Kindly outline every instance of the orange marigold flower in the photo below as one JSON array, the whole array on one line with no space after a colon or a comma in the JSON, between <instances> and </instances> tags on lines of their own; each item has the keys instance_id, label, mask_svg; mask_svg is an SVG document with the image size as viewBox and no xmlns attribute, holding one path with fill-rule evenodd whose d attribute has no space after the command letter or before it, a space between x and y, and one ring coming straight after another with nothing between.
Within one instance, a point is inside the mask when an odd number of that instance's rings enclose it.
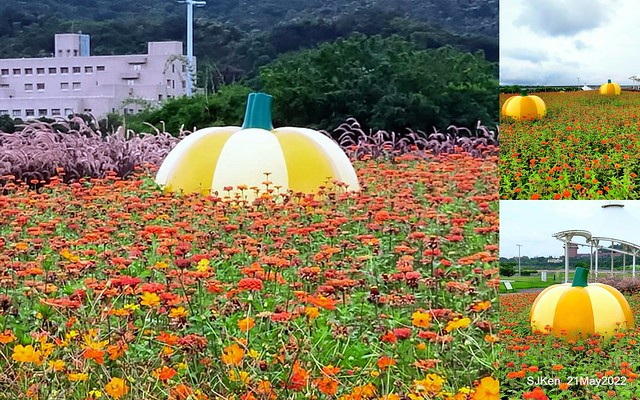
<instances>
[{"instance_id":1,"label":"orange marigold flower","mask_svg":"<svg viewBox=\"0 0 640 400\"><path fill-rule=\"evenodd\" d=\"M224 349L222 356L222 362L226 365L241 365L242 361L245 351L241 347L234 343Z\"/></svg>"},{"instance_id":2,"label":"orange marigold flower","mask_svg":"<svg viewBox=\"0 0 640 400\"><path fill-rule=\"evenodd\" d=\"M129 390L129 389L125 381L121 378L113 377L110 381L105 387L105 392L110 396L117 399L125 395Z\"/></svg>"},{"instance_id":3,"label":"orange marigold flower","mask_svg":"<svg viewBox=\"0 0 640 400\"><path fill-rule=\"evenodd\" d=\"M86 373L70 373L66 375L68 376L69 381L86 381L88 378L88 374Z\"/></svg>"},{"instance_id":4,"label":"orange marigold flower","mask_svg":"<svg viewBox=\"0 0 640 400\"><path fill-rule=\"evenodd\" d=\"M12 331L8 329L1 333L0 334L0 344L6 344L14 341L16 338Z\"/></svg>"},{"instance_id":5,"label":"orange marigold flower","mask_svg":"<svg viewBox=\"0 0 640 400\"><path fill-rule=\"evenodd\" d=\"M465 328L469 326L471 321L469 318L465 318L459 319L457 318L452 321L449 321L445 329L446 329L447 332L451 332L455 329L461 328Z\"/></svg>"},{"instance_id":6,"label":"orange marigold flower","mask_svg":"<svg viewBox=\"0 0 640 400\"><path fill-rule=\"evenodd\" d=\"M255 321L252 317L248 317L242 319L237 322L239 328L242 332L246 332L253 328L255 325Z\"/></svg>"},{"instance_id":7,"label":"orange marigold flower","mask_svg":"<svg viewBox=\"0 0 640 400\"><path fill-rule=\"evenodd\" d=\"M382 356L378 359L377 364L380 370L384 370L387 368L396 364L396 360L387 356Z\"/></svg>"},{"instance_id":8,"label":"orange marigold flower","mask_svg":"<svg viewBox=\"0 0 640 400\"><path fill-rule=\"evenodd\" d=\"M161 367L156 369L152 372L152 376L153 376L157 379L162 381L166 381L170 379L174 376L176 375L177 371L174 369L165 365Z\"/></svg>"},{"instance_id":9,"label":"orange marigold flower","mask_svg":"<svg viewBox=\"0 0 640 400\"><path fill-rule=\"evenodd\" d=\"M475 388L475 392L473 398L475 400L499 400L500 396L499 381L498 381L491 377L486 377L481 379L479 385Z\"/></svg>"},{"instance_id":10,"label":"orange marigold flower","mask_svg":"<svg viewBox=\"0 0 640 400\"><path fill-rule=\"evenodd\" d=\"M169 317L172 318L184 318L188 315L188 311L186 311L184 307L176 307L178 308L173 308L170 310Z\"/></svg>"}]
</instances>

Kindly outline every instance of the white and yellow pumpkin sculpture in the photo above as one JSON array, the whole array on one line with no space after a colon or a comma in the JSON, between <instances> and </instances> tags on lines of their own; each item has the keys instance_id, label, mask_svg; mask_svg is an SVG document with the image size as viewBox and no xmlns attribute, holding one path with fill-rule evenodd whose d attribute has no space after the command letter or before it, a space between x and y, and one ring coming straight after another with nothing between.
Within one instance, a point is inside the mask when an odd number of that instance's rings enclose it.
<instances>
[{"instance_id":1,"label":"white and yellow pumpkin sculpture","mask_svg":"<svg viewBox=\"0 0 640 400\"><path fill-rule=\"evenodd\" d=\"M350 160L336 143L321 133L311 129L292 127L273 128L271 118L272 97L264 93L250 93L248 100L243 126L211 127L195 131L177 144L164 160L156 176L156 182L167 192L199 193L204 195L217 194L220 198L230 194L233 199L238 192L248 200L254 199L256 192L266 188L264 182L269 181L269 188L279 187L280 192L291 190L295 192L314 193L323 185L331 185L332 180L343 182L347 190L356 191L360 189L356 174Z\"/></svg>"},{"instance_id":2,"label":"white and yellow pumpkin sculpture","mask_svg":"<svg viewBox=\"0 0 640 400\"><path fill-rule=\"evenodd\" d=\"M545 331L549 326L553 335L557 337L564 336L568 339L586 338L595 333L607 338L611 338L614 334L634 327L634 316L629 304L623 295L616 289L609 285L598 283L587 284L588 269L577 267L572 283L552 285L541 292L534 301L530 313L531 328L535 331Z\"/></svg>"}]
</instances>

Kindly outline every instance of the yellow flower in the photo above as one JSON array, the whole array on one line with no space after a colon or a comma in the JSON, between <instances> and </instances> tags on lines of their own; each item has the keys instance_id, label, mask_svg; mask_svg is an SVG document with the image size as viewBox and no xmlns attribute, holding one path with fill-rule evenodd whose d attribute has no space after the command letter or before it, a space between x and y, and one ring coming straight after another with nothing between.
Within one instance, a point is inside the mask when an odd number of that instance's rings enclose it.
<instances>
[{"instance_id":1,"label":"yellow flower","mask_svg":"<svg viewBox=\"0 0 640 400\"><path fill-rule=\"evenodd\" d=\"M64 361L58 359L56 360L52 360L48 361L48 365L50 369L56 372L60 371L64 369Z\"/></svg>"},{"instance_id":2,"label":"yellow flower","mask_svg":"<svg viewBox=\"0 0 640 400\"><path fill-rule=\"evenodd\" d=\"M24 346L20 345L15 345L12 357L14 361L21 362L32 362L38 364L42 363L40 359L41 355L40 351L35 350L33 346L31 345Z\"/></svg>"},{"instance_id":3,"label":"yellow flower","mask_svg":"<svg viewBox=\"0 0 640 400\"><path fill-rule=\"evenodd\" d=\"M412 314L412 322L414 326L422 328L429 328L430 324L430 321L431 317L429 313L425 313L420 311L417 311Z\"/></svg>"},{"instance_id":4,"label":"yellow flower","mask_svg":"<svg viewBox=\"0 0 640 400\"><path fill-rule=\"evenodd\" d=\"M102 392L94 389L89 392L89 398L92 399L97 399L102 397Z\"/></svg>"},{"instance_id":5,"label":"yellow flower","mask_svg":"<svg viewBox=\"0 0 640 400\"><path fill-rule=\"evenodd\" d=\"M319 316L319 311L317 307L312 307L309 306L305 307L305 315L310 319L308 320L312 321Z\"/></svg>"},{"instance_id":6,"label":"yellow flower","mask_svg":"<svg viewBox=\"0 0 640 400\"><path fill-rule=\"evenodd\" d=\"M86 373L70 373L66 375L68 376L69 381L86 381L88 378L88 374Z\"/></svg>"},{"instance_id":7,"label":"yellow flower","mask_svg":"<svg viewBox=\"0 0 640 400\"><path fill-rule=\"evenodd\" d=\"M196 268L198 272L207 272L209 269L210 261L207 259L203 259L199 261Z\"/></svg>"},{"instance_id":8,"label":"yellow flower","mask_svg":"<svg viewBox=\"0 0 640 400\"><path fill-rule=\"evenodd\" d=\"M130 303L129 304L125 304L123 309L129 311L134 311L140 308L138 304Z\"/></svg>"},{"instance_id":9,"label":"yellow flower","mask_svg":"<svg viewBox=\"0 0 640 400\"><path fill-rule=\"evenodd\" d=\"M154 307L160 304L160 299L158 295L157 294L146 291L141 295L141 299L140 304L144 306L153 307Z\"/></svg>"},{"instance_id":10,"label":"yellow flower","mask_svg":"<svg viewBox=\"0 0 640 400\"><path fill-rule=\"evenodd\" d=\"M422 380L414 380L415 387L415 391L419 393L425 392L429 394L434 394L438 393L441 389L441 387L444 382L443 378L436 374L429 374Z\"/></svg>"},{"instance_id":11,"label":"yellow flower","mask_svg":"<svg viewBox=\"0 0 640 400\"><path fill-rule=\"evenodd\" d=\"M234 382L238 381L243 383L244 384L249 384L250 382L249 374L245 371L239 371L239 373L235 373L237 372L233 369L229 371L229 379Z\"/></svg>"},{"instance_id":12,"label":"yellow flower","mask_svg":"<svg viewBox=\"0 0 640 400\"><path fill-rule=\"evenodd\" d=\"M129 389L125 381L121 378L113 377L110 381L105 387L105 392L110 396L117 399L125 395L129 390Z\"/></svg>"},{"instance_id":13,"label":"yellow flower","mask_svg":"<svg viewBox=\"0 0 640 400\"><path fill-rule=\"evenodd\" d=\"M456 318L452 321L449 321L446 328L447 332L450 332L455 329L461 328L465 328L469 326L471 321L469 318L464 318L460 319Z\"/></svg>"},{"instance_id":14,"label":"yellow flower","mask_svg":"<svg viewBox=\"0 0 640 400\"><path fill-rule=\"evenodd\" d=\"M178 308L173 308L170 310L169 317L172 318L185 318L188 314L188 312L183 308L185 307L176 307Z\"/></svg>"}]
</instances>

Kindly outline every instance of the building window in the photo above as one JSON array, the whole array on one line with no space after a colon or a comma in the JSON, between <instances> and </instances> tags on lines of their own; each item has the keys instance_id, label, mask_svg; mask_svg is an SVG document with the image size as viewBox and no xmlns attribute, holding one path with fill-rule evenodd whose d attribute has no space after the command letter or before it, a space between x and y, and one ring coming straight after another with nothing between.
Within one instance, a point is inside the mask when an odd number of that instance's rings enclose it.
<instances>
[{"instance_id":1,"label":"building window","mask_svg":"<svg viewBox=\"0 0 640 400\"><path fill-rule=\"evenodd\" d=\"M21 73L21 69L17 68L14 68L12 72L13 72L13 75L20 75Z\"/></svg>"},{"instance_id":2,"label":"building window","mask_svg":"<svg viewBox=\"0 0 640 400\"><path fill-rule=\"evenodd\" d=\"M84 111L85 113L89 113L92 112L92 109L85 108Z\"/></svg>"},{"instance_id":3,"label":"building window","mask_svg":"<svg viewBox=\"0 0 640 400\"><path fill-rule=\"evenodd\" d=\"M9 69L1 69L0 74L3 76L8 76L9 74Z\"/></svg>"},{"instance_id":4,"label":"building window","mask_svg":"<svg viewBox=\"0 0 640 400\"><path fill-rule=\"evenodd\" d=\"M25 75L32 75L33 73L33 69L31 68L25 68Z\"/></svg>"},{"instance_id":5,"label":"building window","mask_svg":"<svg viewBox=\"0 0 640 400\"><path fill-rule=\"evenodd\" d=\"M73 52L75 57L76 56L78 55L78 50L74 49Z\"/></svg>"},{"instance_id":6,"label":"building window","mask_svg":"<svg viewBox=\"0 0 640 400\"><path fill-rule=\"evenodd\" d=\"M182 81L182 88L185 89L186 87L186 81Z\"/></svg>"},{"instance_id":7,"label":"building window","mask_svg":"<svg viewBox=\"0 0 640 400\"><path fill-rule=\"evenodd\" d=\"M45 68L38 68L37 67L36 72L38 75L43 75L45 72Z\"/></svg>"},{"instance_id":8,"label":"building window","mask_svg":"<svg viewBox=\"0 0 640 400\"><path fill-rule=\"evenodd\" d=\"M51 115L54 116L60 116L61 114L61 110L59 109L52 109L51 111Z\"/></svg>"},{"instance_id":9,"label":"building window","mask_svg":"<svg viewBox=\"0 0 640 400\"><path fill-rule=\"evenodd\" d=\"M175 64L172 64L172 73L175 73Z\"/></svg>"},{"instance_id":10,"label":"building window","mask_svg":"<svg viewBox=\"0 0 640 400\"><path fill-rule=\"evenodd\" d=\"M167 79L167 88L171 88L171 80L169 79Z\"/></svg>"},{"instance_id":11,"label":"building window","mask_svg":"<svg viewBox=\"0 0 640 400\"><path fill-rule=\"evenodd\" d=\"M32 91L33 89L33 84L31 83L27 83L23 86L25 87L25 91Z\"/></svg>"},{"instance_id":12,"label":"building window","mask_svg":"<svg viewBox=\"0 0 640 400\"><path fill-rule=\"evenodd\" d=\"M73 114L73 109L69 108L65 108L65 115L68 115L66 116Z\"/></svg>"},{"instance_id":13,"label":"building window","mask_svg":"<svg viewBox=\"0 0 640 400\"><path fill-rule=\"evenodd\" d=\"M97 66L97 71L105 71L105 66Z\"/></svg>"},{"instance_id":14,"label":"building window","mask_svg":"<svg viewBox=\"0 0 640 400\"><path fill-rule=\"evenodd\" d=\"M45 84L43 83L38 83L37 82L36 87L38 91L43 91L45 88Z\"/></svg>"},{"instance_id":15,"label":"building window","mask_svg":"<svg viewBox=\"0 0 640 400\"><path fill-rule=\"evenodd\" d=\"M160 94L158 96L158 101L162 101L163 100L163 96L164 95Z\"/></svg>"},{"instance_id":16,"label":"building window","mask_svg":"<svg viewBox=\"0 0 640 400\"><path fill-rule=\"evenodd\" d=\"M9 115L9 111L7 110L0 110L0 115Z\"/></svg>"},{"instance_id":17,"label":"building window","mask_svg":"<svg viewBox=\"0 0 640 400\"><path fill-rule=\"evenodd\" d=\"M67 82L61 82L60 85L61 90L68 90L69 88L69 83Z\"/></svg>"},{"instance_id":18,"label":"building window","mask_svg":"<svg viewBox=\"0 0 640 400\"><path fill-rule=\"evenodd\" d=\"M25 115L28 117L36 115L35 114L34 109L26 109L25 111Z\"/></svg>"},{"instance_id":19,"label":"building window","mask_svg":"<svg viewBox=\"0 0 640 400\"><path fill-rule=\"evenodd\" d=\"M60 69L60 73L63 74L67 74L69 72L69 68L67 67L61 67Z\"/></svg>"},{"instance_id":20,"label":"building window","mask_svg":"<svg viewBox=\"0 0 640 400\"><path fill-rule=\"evenodd\" d=\"M126 82L128 86L134 86L135 82L135 80L133 79L126 79Z\"/></svg>"},{"instance_id":21,"label":"building window","mask_svg":"<svg viewBox=\"0 0 640 400\"><path fill-rule=\"evenodd\" d=\"M21 110L12 110L12 116L15 117L20 117L22 113L21 114Z\"/></svg>"},{"instance_id":22,"label":"building window","mask_svg":"<svg viewBox=\"0 0 640 400\"><path fill-rule=\"evenodd\" d=\"M49 74L56 74L57 70L57 68L55 67L50 67L48 70Z\"/></svg>"},{"instance_id":23,"label":"building window","mask_svg":"<svg viewBox=\"0 0 640 400\"><path fill-rule=\"evenodd\" d=\"M46 116L47 114L47 109L39 109L38 111L38 115L41 116Z\"/></svg>"},{"instance_id":24,"label":"building window","mask_svg":"<svg viewBox=\"0 0 640 400\"><path fill-rule=\"evenodd\" d=\"M0 88L9 88L10 86L9 84L5 83L0 83Z\"/></svg>"},{"instance_id":25,"label":"building window","mask_svg":"<svg viewBox=\"0 0 640 400\"><path fill-rule=\"evenodd\" d=\"M80 90L81 84L80 82L73 82L72 85L72 89L75 90Z\"/></svg>"},{"instance_id":26,"label":"building window","mask_svg":"<svg viewBox=\"0 0 640 400\"><path fill-rule=\"evenodd\" d=\"M133 65L133 70L135 71L139 71L141 70L141 66L140 64L137 64Z\"/></svg>"},{"instance_id":27,"label":"building window","mask_svg":"<svg viewBox=\"0 0 640 400\"><path fill-rule=\"evenodd\" d=\"M91 66L85 66L85 73L93 73L93 67Z\"/></svg>"},{"instance_id":28,"label":"building window","mask_svg":"<svg viewBox=\"0 0 640 400\"><path fill-rule=\"evenodd\" d=\"M81 71L81 67L73 67L72 71L74 72L72 73L80 73Z\"/></svg>"},{"instance_id":29,"label":"building window","mask_svg":"<svg viewBox=\"0 0 640 400\"><path fill-rule=\"evenodd\" d=\"M182 71L183 73L186 72L186 66L184 63L182 66Z\"/></svg>"}]
</instances>

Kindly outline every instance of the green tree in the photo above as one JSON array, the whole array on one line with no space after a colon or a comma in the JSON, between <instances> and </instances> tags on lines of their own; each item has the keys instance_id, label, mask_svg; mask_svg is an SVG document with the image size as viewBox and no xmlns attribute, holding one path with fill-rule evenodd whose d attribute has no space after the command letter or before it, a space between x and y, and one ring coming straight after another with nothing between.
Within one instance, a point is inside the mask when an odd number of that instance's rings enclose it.
<instances>
[{"instance_id":1,"label":"green tree","mask_svg":"<svg viewBox=\"0 0 640 400\"><path fill-rule=\"evenodd\" d=\"M515 263L510 263L506 262L508 263L500 263L499 272L501 277L509 277L515 275L516 271L515 267Z\"/></svg>"},{"instance_id":2,"label":"green tree","mask_svg":"<svg viewBox=\"0 0 640 400\"><path fill-rule=\"evenodd\" d=\"M279 124L293 125L332 129L351 116L373 128L386 129L402 132L405 128L428 129L434 126L444 130L450 124L474 127L479 119L487 126L497 123L498 86L496 65L485 60L481 52L474 54L460 52L450 47L436 49L420 50L412 43L397 37L382 38L378 36L369 37L357 34L349 38L322 45L318 48L285 55L260 70L260 77L264 91L274 96L274 117Z\"/></svg>"}]
</instances>

